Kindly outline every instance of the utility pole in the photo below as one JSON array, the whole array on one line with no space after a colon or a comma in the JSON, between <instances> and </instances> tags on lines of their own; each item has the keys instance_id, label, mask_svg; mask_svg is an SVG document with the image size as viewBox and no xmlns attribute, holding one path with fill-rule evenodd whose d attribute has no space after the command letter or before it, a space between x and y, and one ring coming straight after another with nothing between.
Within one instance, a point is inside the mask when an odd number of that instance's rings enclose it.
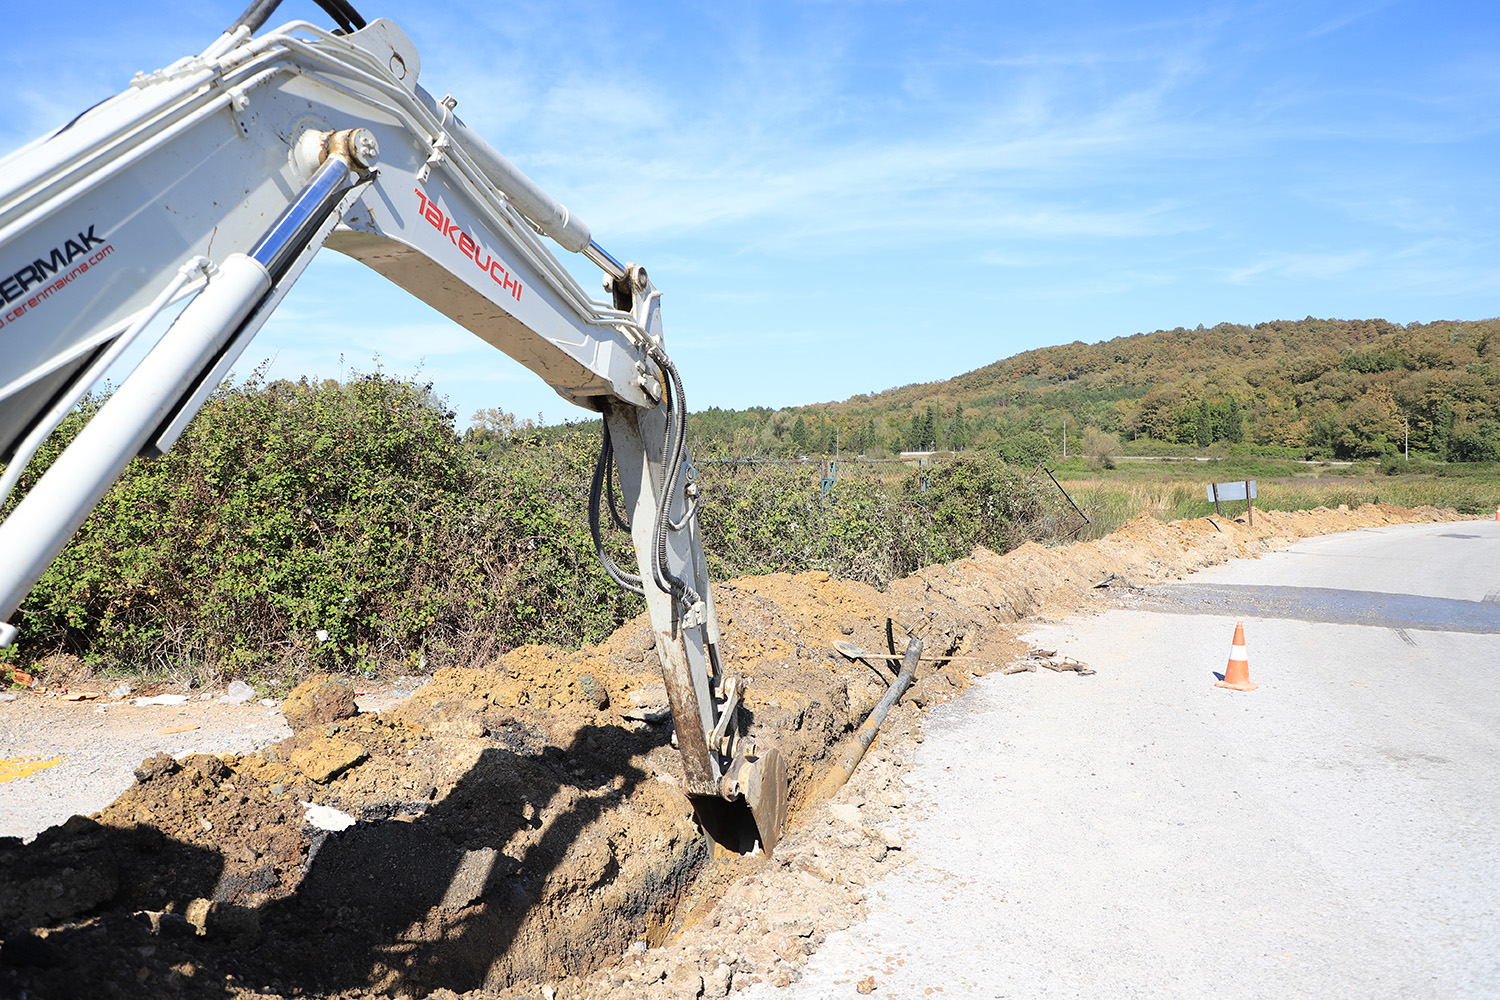
<instances>
[{"instance_id":1,"label":"utility pole","mask_svg":"<svg viewBox=\"0 0 1500 1000\"><path fill-rule=\"evenodd\" d=\"M1063 459L1066 460L1067 456L1066 418L1064 416L1062 423L1062 429Z\"/></svg>"},{"instance_id":2,"label":"utility pole","mask_svg":"<svg viewBox=\"0 0 1500 1000\"><path fill-rule=\"evenodd\" d=\"M1409 451L1409 418L1403 414L1404 428L1404 441L1405 460L1408 465L1410 460Z\"/></svg>"}]
</instances>

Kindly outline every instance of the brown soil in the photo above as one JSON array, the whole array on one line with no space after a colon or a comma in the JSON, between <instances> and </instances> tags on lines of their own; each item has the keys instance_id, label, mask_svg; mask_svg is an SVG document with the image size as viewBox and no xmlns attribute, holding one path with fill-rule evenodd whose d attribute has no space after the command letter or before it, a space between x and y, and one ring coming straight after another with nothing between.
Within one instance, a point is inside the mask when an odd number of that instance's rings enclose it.
<instances>
[{"instance_id":1,"label":"brown soil","mask_svg":"<svg viewBox=\"0 0 1500 1000\"><path fill-rule=\"evenodd\" d=\"M539 995L564 998L724 996L759 980L788 984L825 935L857 919L864 885L901 859L901 838L889 825L904 810L901 775L920 734L921 709L960 693L972 675L1010 662L1018 651L1007 626L1036 611L1077 609L1103 580L1138 587L1316 534L1381 524L1455 519L1454 512L1368 506L1355 511L1257 512L1255 524L1203 519L1166 524L1142 516L1101 541L1050 549L1030 544L1002 557L980 549L970 558L924 570L882 592L815 573L736 580L716 586L729 669L746 679L749 734L786 755L792 786L792 820L773 858L714 855L682 794L651 634L643 618L579 653L525 646L480 669L449 668L392 710L348 716L332 690L290 701L320 707L327 722L298 717L294 736L255 754L149 758L131 788L101 812L50 828L30 843L0 838L0 995L40 998L105 995L154 997ZM872 668L830 652L837 639L885 652L889 616L898 649L908 628L923 636L927 653L978 659L927 665L851 782L827 804L808 801L839 741L856 727L885 690ZM332 833L304 821L306 802L334 807L359 821Z\"/></svg>"}]
</instances>

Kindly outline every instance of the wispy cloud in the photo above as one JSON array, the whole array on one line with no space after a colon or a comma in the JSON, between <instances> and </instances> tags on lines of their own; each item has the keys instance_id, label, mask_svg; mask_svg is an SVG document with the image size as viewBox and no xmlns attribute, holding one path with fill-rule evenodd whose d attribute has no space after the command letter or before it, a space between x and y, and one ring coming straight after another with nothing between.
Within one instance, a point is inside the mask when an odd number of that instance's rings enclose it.
<instances>
[{"instance_id":1,"label":"wispy cloud","mask_svg":"<svg viewBox=\"0 0 1500 1000\"><path fill-rule=\"evenodd\" d=\"M1236 284L1247 284L1266 277L1311 278L1326 279L1350 273L1367 265L1376 257L1368 251L1349 252L1286 252L1265 256L1253 263L1225 271L1222 275L1223 280Z\"/></svg>"}]
</instances>

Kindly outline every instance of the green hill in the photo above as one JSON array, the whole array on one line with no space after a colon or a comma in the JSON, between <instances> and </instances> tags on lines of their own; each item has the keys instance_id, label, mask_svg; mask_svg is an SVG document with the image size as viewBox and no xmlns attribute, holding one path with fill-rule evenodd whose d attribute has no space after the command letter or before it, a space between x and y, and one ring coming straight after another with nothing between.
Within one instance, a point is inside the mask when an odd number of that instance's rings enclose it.
<instances>
[{"instance_id":1,"label":"green hill","mask_svg":"<svg viewBox=\"0 0 1500 1000\"><path fill-rule=\"evenodd\" d=\"M1409 428L1411 452L1454 461L1500 460L1500 319L1398 325L1381 320L1308 319L1170 330L1027 351L945 381L907 386L833 402L786 409L708 410L693 414L694 453L706 457L888 452L926 448L991 448L1019 459L1061 445L1065 422L1071 452L1080 448L1086 428L1117 435L1132 453L1192 450L1224 443L1250 453L1349 459L1375 457L1400 450Z\"/></svg>"}]
</instances>

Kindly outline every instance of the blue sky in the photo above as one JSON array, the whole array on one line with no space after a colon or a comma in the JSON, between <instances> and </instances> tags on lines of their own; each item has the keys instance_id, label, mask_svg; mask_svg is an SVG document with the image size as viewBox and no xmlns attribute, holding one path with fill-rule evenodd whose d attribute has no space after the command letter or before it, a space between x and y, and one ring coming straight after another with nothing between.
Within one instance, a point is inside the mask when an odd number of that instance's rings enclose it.
<instances>
[{"instance_id":1,"label":"blue sky","mask_svg":"<svg viewBox=\"0 0 1500 1000\"><path fill-rule=\"evenodd\" d=\"M1183 326L1317 316L1415 321L1500 316L1500 7L1492 3L964 3L837 0L801 3L424 2L355 1L364 16L395 19L418 46L426 89L459 98L459 114L593 227L596 238L617 257L644 262L663 291L667 339L694 408L811 403L952 376L1029 348ZM325 252L245 356L273 359L273 375L332 375L373 366L434 381L463 420L483 405L555 421L583 416L517 365L355 263ZM79 0L62 23L48 5L14 4L8 12L0 151L13 149L126 85L131 76L201 49L241 10L242 0L140 5ZM310 0L286 0L271 23L301 18L330 23ZM594 289L598 274L586 263L574 271Z\"/></svg>"}]
</instances>

